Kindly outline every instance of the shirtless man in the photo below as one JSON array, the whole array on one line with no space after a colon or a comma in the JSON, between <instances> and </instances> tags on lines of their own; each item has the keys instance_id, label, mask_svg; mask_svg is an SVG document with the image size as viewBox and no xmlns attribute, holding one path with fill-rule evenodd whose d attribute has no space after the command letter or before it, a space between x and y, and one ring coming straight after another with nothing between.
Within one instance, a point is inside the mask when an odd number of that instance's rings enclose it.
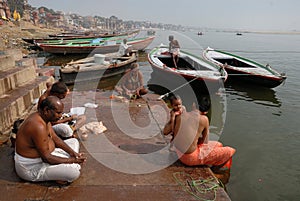
<instances>
[{"instance_id":1,"label":"shirtless man","mask_svg":"<svg viewBox=\"0 0 300 201\"><path fill-rule=\"evenodd\" d=\"M66 139L73 136L73 130L76 130L83 126L86 121L86 116L84 115L77 116L76 114L73 115L64 117L54 122L51 122L53 126L53 128L58 135L64 139ZM39 99L38 104L38 109L40 106L41 102L49 96L55 96L59 98L60 99L64 99L67 95L69 92L69 90L63 81L58 81L53 84L52 85L48 83L47 84L47 90L43 93ZM72 122L76 121L76 123L75 124ZM72 128L70 126L71 124Z\"/></svg>"},{"instance_id":2,"label":"shirtless man","mask_svg":"<svg viewBox=\"0 0 300 201\"><path fill-rule=\"evenodd\" d=\"M179 42L173 38L175 37L171 35L169 37L169 51L173 60L173 61L175 68L177 68L177 64L179 60L180 48Z\"/></svg>"},{"instance_id":3,"label":"shirtless man","mask_svg":"<svg viewBox=\"0 0 300 201\"><path fill-rule=\"evenodd\" d=\"M40 97L38 103L38 109L40 106L41 102L49 96L55 96L59 98L60 99L64 99L67 95L69 93L69 89L67 87L64 82L58 81L52 84L48 82L46 83L47 89Z\"/></svg>"},{"instance_id":4,"label":"shirtless man","mask_svg":"<svg viewBox=\"0 0 300 201\"><path fill-rule=\"evenodd\" d=\"M139 70L139 65L136 61L135 63L131 64L131 67L129 71L121 78L120 83L120 84L115 87L115 90L121 95L128 97L132 99L140 98L143 94L144 95L148 93L148 91L144 86L143 76L141 72Z\"/></svg>"},{"instance_id":5,"label":"shirtless man","mask_svg":"<svg viewBox=\"0 0 300 201\"><path fill-rule=\"evenodd\" d=\"M42 101L38 111L30 115L22 124L18 131L16 140L15 163L16 172L22 179L30 181L46 181L51 180L71 182L78 178L80 175L81 164L86 161L86 157L81 153L79 153L79 142L75 137L64 141L56 135L52 128L51 122L56 121L62 116L63 108L63 104L60 99L54 96L49 96Z\"/></svg>"},{"instance_id":6,"label":"shirtless man","mask_svg":"<svg viewBox=\"0 0 300 201\"><path fill-rule=\"evenodd\" d=\"M207 98L203 98L200 104L200 111L195 108L190 112L182 112L174 117L171 116L170 122L167 123L164 130L165 135L172 133L170 132L171 128L174 135L174 139L173 142L176 149L177 154L181 162L189 166L201 165L216 166L224 167L229 169L231 165L231 161L232 157L236 150L230 147L225 147L219 142L213 141L209 141L209 120L206 115L210 107L210 103ZM171 105L178 103L178 98L171 100Z\"/></svg>"},{"instance_id":7,"label":"shirtless man","mask_svg":"<svg viewBox=\"0 0 300 201\"><path fill-rule=\"evenodd\" d=\"M170 115L170 119L166 125L165 126L163 131L164 135L166 135L171 134L172 136L171 142L174 138L174 125L176 116L180 115L187 110L185 108L182 104L182 101L180 97L177 95L174 96L171 96L170 101L172 109L171 108Z\"/></svg>"}]
</instances>

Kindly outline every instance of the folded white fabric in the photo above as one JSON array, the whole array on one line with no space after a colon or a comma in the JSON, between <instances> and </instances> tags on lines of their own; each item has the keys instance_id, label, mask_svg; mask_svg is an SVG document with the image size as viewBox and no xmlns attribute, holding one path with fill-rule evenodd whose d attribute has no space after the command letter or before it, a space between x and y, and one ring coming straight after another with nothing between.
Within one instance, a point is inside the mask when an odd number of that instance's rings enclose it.
<instances>
[{"instance_id":1,"label":"folded white fabric","mask_svg":"<svg viewBox=\"0 0 300 201\"><path fill-rule=\"evenodd\" d=\"M91 122L86 124L79 129L81 133L92 133L97 135L102 133L108 129L103 125L102 121L98 122Z\"/></svg>"}]
</instances>

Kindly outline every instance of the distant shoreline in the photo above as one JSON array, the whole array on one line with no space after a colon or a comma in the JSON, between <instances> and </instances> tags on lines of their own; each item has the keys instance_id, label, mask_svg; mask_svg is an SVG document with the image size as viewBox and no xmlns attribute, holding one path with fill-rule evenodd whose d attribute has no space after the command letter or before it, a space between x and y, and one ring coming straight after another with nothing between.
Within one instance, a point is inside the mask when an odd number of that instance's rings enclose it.
<instances>
[{"instance_id":1,"label":"distant shoreline","mask_svg":"<svg viewBox=\"0 0 300 201\"><path fill-rule=\"evenodd\" d=\"M222 31L224 32L228 32L235 33L239 32L240 33L246 33L244 34L249 33L264 34L282 34L295 35L299 35L300 33L300 31L235 31L229 30L231 31Z\"/></svg>"}]
</instances>

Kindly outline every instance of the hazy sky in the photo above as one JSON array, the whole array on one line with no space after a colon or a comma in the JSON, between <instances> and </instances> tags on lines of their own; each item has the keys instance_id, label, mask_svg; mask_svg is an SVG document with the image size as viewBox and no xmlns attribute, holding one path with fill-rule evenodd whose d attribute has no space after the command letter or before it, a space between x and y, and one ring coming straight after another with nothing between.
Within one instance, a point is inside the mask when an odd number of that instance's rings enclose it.
<instances>
[{"instance_id":1,"label":"hazy sky","mask_svg":"<svg viewBox=\"0 0 300 201\"><path fill-rule=\"evenodd\" d=\"M63 11L66 13L70 12L79 14L83 16L92 15L96 15L105 17L109 17L113 15L121 19L126 20L146 21L166 23L174 24L189 25L200 27L217 28L229 28L245 30L270 30L287 31L296 30L300 31L300 0L28 0L29 4L35 7L45 6L56 11Z\"/></svg>"}]
</instances>

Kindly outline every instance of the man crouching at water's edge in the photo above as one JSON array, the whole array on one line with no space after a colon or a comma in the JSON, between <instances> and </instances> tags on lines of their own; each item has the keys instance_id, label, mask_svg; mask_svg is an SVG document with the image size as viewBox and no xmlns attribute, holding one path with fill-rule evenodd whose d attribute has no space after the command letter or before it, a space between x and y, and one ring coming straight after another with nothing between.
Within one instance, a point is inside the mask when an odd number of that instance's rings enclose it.
<instances>
[{"instance_id":1,"label":"man crouching at water's edge","mask_svg":"<svg viewBox=\"0 0 300 201\"><path fill-rule=\"evenodd\" d=\"M200 102L199 110L195 108L190 112L186 112L184 111L174 115L171 115L171 119L166 125L164 131L164 135L173 134L174 136L173 143L175 147L176 152L180 161L184 164L190 166L202 165L206 165L210 167L218 167L224 169L230 169L231 165L232 157L235 153L235 149L228 147L224 147L221 142L213 141L209 141L209 120L206 115L210 107L210 102L208 98L204 97ZM178 96L174 96L171 100L172 107L177 107L182 104L181 98Z\"/></svg>"}]
</instances>

